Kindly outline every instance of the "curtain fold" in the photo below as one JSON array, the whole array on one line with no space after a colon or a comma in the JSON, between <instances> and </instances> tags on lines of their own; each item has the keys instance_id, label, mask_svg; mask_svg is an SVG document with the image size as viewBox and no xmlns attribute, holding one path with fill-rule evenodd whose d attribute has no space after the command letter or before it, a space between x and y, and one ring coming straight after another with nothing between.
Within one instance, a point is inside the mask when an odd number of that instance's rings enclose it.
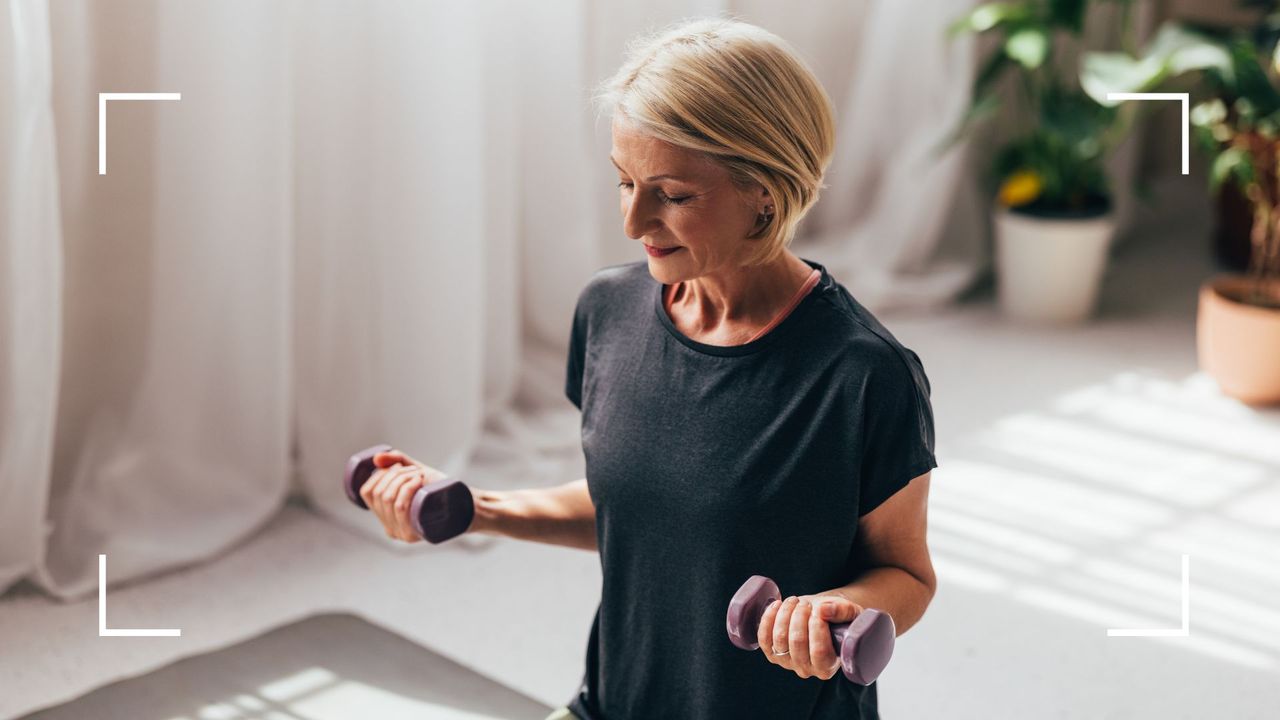
<instances>
[{"instance_id":1,"label":"curtain fold","mask_svg":"<svg viewBox=\"0 0 1280 720\"><path fill-rule=\"evenodd\" d=\"M73 174L87 176L85 204L97 212L78 214L67 223L65 245L82 263L92 253L94 263L77 267L77 282L65 288L67 330L111 334L83 347L86 363L68 368L89 376L63 382L95 395L70 398L63 411L78 418L74 436L58 417L58 469L54 474L47 558L35 577L44 589L61 597L83 596L97 589L97 553L109 555L113 578L132 578L216 554L264 522L280 507L287 485L290 400L289 311L292 305L291 112L288 92L290 3L157 3L147 14L155 44L141 49L150 68L149 87L112 87L117 80L104 82L103 90L182 92L181 101L108 103L108 174L96 176L96 154L67 159ZM107 203L123 182L147 188L145 203L112 207ZM134 215L128 233L100 234L99 215ZM69 99L68 106L96 119L97 94ZM96 62L99 73L112 74L113 52ZM121 371L95 376L101 366ZM113 325L99 328L105 313Z\"/></svg>"},{"instance_id":2,"label":"curtain fold","mask_svg":"<svg viewBox=\"0 0 1280 720\"><path fill-rule=\"evenodd\" d=\"M51 48L49 10L44 0L12 0L0 15L0 593L43 563L55 413L58 395L58 372L62 352L59 325L49 320L61 314L62 256L53 116Z\"/></svg>"},{"instance_id":3,"label":"curtain fold","mask_svg":"<svg viewBox=\"0 0 1280 720\"><path fill-rule=\"evenodd\" d=\"M597 267L641 258L620 228L606 119L594 116L590 92L618 66L628 37L685 17L726 11L779 32L810 60L838 104L839 152L830 183L796 248L875 300L891 299L911 273L930 302L951 296L981 258L965 249L948 277L928 273L946 233L971 234L953 219L962 160L926 153L961 109L957 88L968 84L967 50L922 40L920 24L941 26L963 3L939 0L909 12L886 0L854 6L830 0L795 14L779 3L705 0L436 3L407 0L194 0L178 3L144 0L10 0L0 11L0 429L0 593L24 577L58 598L84 597L96 590L96 554L108 553L114 583L212 557L271 520L290 489L290 476L318 511L379 539L380 529L345 501L337 480L348 453L383 441L477 485L518 487L565 482L579 455L576 416L562 395L564 354L576 295ZM109 103L107 176L97 175L97 93L182 92L181 101Z\"/></svg>"}]
</instances>

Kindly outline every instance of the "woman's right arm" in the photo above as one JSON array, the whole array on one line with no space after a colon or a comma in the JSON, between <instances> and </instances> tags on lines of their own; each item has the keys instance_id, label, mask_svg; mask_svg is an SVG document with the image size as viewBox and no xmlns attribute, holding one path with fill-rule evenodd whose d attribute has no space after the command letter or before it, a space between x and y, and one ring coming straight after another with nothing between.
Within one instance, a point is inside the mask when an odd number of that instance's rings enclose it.
<instances>
[{"instance_id":1,"label":"woman's right arm","mask_svg":"<svg viewBox=\"0 0 1280 720\"><path fill-rule=\"evenodd\" d=\"M475 505L475 517L468 532L502 535L523 540L559 545L593 551L597 550L595 511L585 478L554 487L503 491L473 490Z\"/></svg>"},{"instance_id":2,"label":"woman's right arm","mask_svg":"<svg viewBox=\"0 0 1280 720\"><path fill-rule=\"evenodd\" d=\"M475 514L468 532L504 535L514 538L596 551L595 509L590 497L586 480L582 479L555 487L504 491L472 490ZM412 529L409 517L412 497L423 485L445 479L445 473L420 462L397 450L375 454L375 471L360 490L361 497L382 523L389 537L407 542L417 542L423 539Z\"/></svg>"}]
</instances>

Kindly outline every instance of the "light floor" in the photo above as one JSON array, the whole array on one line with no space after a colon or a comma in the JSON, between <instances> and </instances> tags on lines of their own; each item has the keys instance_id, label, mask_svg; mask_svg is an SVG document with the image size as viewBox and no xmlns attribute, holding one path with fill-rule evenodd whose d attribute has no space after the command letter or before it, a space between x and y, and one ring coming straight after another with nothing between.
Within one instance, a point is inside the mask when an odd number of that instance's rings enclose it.
<instances>
[{"instance_id":1,"label":"light floor","mask_svg":"<svg viewBox=\"0 0 1280 720\"><path fill-rule=\"evenodd\" d=\"M27 716L31 720L137 720L141 718L262 718L266 720L350 720L357 717L384 720L495 720L509 718L545 718L551 709L403 638L349 614L323 614L307 618L230 647L177 662L143 676L111 684L65 704Z\"/></svg>"},{"instance_id":2,"label":"light floor","mask_svg":"<svg viewBox=\"0 0 1280 720\"><path fill-rule=\"evenodd\" d=\"M1202 207L1144 222L1144 232L1116 249L1097 321L1080 328L1033 328L1005 322L983 294L943 314L884 318L892 331L922 357L932 383L939 442L930 513L931 545L940 577L939 591L925 619L903 638L880 684L881 712L888 720L1090 718L1280 718L1280 413L1254 411L1220 397L1195 367L1194 319L1197 285L1210 271ZM183 627L182 638L97 638L97 601L60 605L26 591L0 600L0 717L10 717L76 696L107 682L149 672L180 658L227 647L318 613L352 613L550 706L567 701L582 675L582 654L599 590L599 563L590 553L494 539L395 552L292 505L264 531L217 561L110 591L109 618L114 627ZM334 707L273 705L279 716L234 710L234 698L328 672L394 707L453 664L442 659L351 679L317 652L313 661L262 665L256 678L240 675L234 687L192 677L153 713L138 719L249 717L321 718ZM1188 635L1168 637L1108 637L1107 629L1182 628L1182 555L1189 556ZM563 459L562 478L580 477L577 457ZM417 717L464 717L442 709Z\"/></svg>"}]
</instances>

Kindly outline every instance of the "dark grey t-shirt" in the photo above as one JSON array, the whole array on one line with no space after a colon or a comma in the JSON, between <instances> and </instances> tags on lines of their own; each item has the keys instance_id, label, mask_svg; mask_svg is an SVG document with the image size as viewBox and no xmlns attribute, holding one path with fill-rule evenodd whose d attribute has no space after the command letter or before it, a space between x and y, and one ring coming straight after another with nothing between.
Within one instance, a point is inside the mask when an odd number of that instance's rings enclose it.
<instances>
[{"instance_id":1,"label":"dark grey t-shirt","mask_svg":"<svg viewBox=\"0 0 1280 720\"><path fill-rule=\"evenodd\" d=\"M862 688L837 675L830 680L806 679L768 662L761 653L735 649L726 635L725 617L730 597L754 573L774 578L785 596L816 593L847 584L860 572L853 550L858 519L936 464L929 384L917 355L904 347L817 262L804 261L823 272L820 282L776 328L744 346L712 346L688 338L675 327L662 305L662 288L641 261L599 270L578 298L571 338L565 394L581 411L587 483L596 509L603 596L591 630L584 683L570 709L588 720L877 718L875 685Z\"/></svg>"}]
</instances>

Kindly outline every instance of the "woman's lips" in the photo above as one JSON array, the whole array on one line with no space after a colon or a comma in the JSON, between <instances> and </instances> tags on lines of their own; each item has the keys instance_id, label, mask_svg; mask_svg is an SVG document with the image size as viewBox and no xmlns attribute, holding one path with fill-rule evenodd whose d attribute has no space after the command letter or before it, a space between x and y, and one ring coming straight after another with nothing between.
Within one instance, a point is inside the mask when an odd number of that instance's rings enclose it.
<instances>
[{"instance_id":1,"label":"woman's lips","mask_svg":"<svg viewBox=\"0 0 1280 720\"><path fill-rule=\"evenodd\" d=\"M653 257L664 257L680 249L680 246L674 246L670 248L657 248L646 244L645 247L647 254Z\"/></svg>"}]
</instances>

